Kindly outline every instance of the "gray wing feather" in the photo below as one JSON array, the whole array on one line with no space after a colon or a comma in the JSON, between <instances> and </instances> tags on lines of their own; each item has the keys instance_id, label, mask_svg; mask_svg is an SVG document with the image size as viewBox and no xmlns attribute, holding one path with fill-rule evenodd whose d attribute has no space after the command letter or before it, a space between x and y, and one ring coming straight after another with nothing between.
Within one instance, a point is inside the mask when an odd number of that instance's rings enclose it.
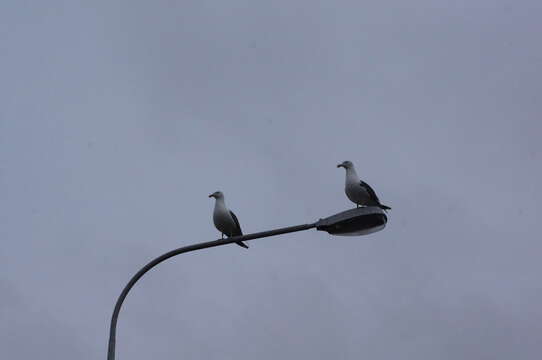
<instances>
[{"instance_id":1,"label":"gray wing feather","mask_svg":"<svg viewBox=\"0 0 542 360\"><path fill-rule=\"evenodd\" d=\"M378 203L380 203L380 201L374 190L372 189L370 185L365 182L361 180L360 183L360 184L368 193L371 199Z\"/></svg>"},{"instance_id":2,"label":"gray wing feather","mask_svg":"<svg viewBox=\"0 0 542 360\"><path fill-rule=\"evenodd\" d=\"M234 221L235 225L235 232L231 235L233 236L237 236L242 235L242 231L238 219L234 213L230 210L230 214L232 217Z\"/></svg>"}]
</instances>

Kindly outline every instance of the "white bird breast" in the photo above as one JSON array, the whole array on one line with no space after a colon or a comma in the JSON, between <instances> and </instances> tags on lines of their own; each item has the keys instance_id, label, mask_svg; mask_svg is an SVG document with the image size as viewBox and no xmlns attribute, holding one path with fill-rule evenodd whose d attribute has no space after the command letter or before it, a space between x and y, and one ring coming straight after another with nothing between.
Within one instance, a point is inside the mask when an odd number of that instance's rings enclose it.
<instances>
[{"instance_id":1,"label":"white bird breast","mask_svg":"<svg viewBox=\"0 0 542 360\"><path fill-rule=\"evenodd\" d=\"M348 198L353 202L359 204L364 204L370 201L370 197L367 191L358 183L356 184L349 184L345 186L345 192Z\"/></svg>"},{"instance_id":2,"label":"white bird breast","mask_svg":"<svg viewBox=\"0 0 542 360\"><path fill-rule=\"evenodd\" d=\"M213 221L217 229L225 234L229 234L233 232L235 224L231 216L227 210L217 209L213 214Z\"/></svg>"}]
</instances>

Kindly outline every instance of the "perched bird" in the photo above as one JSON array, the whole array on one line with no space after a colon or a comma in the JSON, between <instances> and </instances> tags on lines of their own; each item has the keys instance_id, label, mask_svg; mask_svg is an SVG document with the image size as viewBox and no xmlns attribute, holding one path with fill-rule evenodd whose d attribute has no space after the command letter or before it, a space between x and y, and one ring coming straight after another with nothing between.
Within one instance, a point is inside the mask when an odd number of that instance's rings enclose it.
<instances>
[{"instance_id":1,"label":"perched bird","mask_svg":"<svg viewBox=\"0 0 542 360\"><path fill-rule=\"evenodd\" d=\"M345 185L345 192L348 198L359 207L360 205L365 206L376 206L384 210L390 210L391 208L385 205L381 204L374 190L365 182L359 179L353 164L351 161L345 161L342 163L337 165L338 168L341 167L345 168L346 172Z\"/></svg>"},{"instance_id":2,"label":"perched bird","mask_svg":"<svg viewBox=\"0 0 542 360\"><path fill-rule=\"evenodd\" d=\"M226 207L224 199L224 195L221 191L216 191L208 196L216 199L213 214L213 221L215 226L222 234L223 239L225 234L228 237L238 236L243 235L239 222L235 214ZM240 241L235 243L242 247L248 248L248 246Z\"/></svg>"}]
</instances>

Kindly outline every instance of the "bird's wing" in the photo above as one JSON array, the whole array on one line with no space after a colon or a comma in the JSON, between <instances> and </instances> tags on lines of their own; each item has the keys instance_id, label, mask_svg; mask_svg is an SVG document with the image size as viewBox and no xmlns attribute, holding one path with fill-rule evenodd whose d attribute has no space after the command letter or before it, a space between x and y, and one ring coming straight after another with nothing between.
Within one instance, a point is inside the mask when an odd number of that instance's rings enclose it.
<instances>
[{"instance_id":1,"label":"bird's wing","mask_svg":"<svg viewBox=\"0 0 542 360\"><path fill-rule=\"evenodd\" d=\"M232 217L234 221L236 229L235 228L235 233L231 235L234 236L242 235L242 231L240 225L240 224L235 214L230 210L230 214Z\"/></svg>"},{"instance_id":2,"label":"bird's wing","mask_svg":"<svg viewBox=\"0 0 542 360\"><path fill-rule=\"evenodd\" d=\"M360 184L368 193L370 197L370 198L378 203L380 203L380 201L374 190L372 189L370 185L365 182L361 180L360 179Z\"/></svg>"}]
</instances>

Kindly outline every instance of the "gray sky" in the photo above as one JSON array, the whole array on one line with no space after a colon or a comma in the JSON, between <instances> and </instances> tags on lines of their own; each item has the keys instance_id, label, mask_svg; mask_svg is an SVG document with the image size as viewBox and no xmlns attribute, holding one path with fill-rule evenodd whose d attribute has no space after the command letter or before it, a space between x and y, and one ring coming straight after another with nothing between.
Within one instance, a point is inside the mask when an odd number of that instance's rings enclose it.
<instances>
[{"instance_id":1,"label":"gray sky","mask_svg":"<svg viewBox=\"0 0 542 360\"><path fill-rule=\"evenodd\" d=\"M119 320L117 355L119 359L526 359L539 359L542 341L540 212L542 80L541 1L332 1L88 1L5 1L0 6L0 356L6 358L105 359L109 320L116 297L134 272L153 257L181 245L218 238L210 218L214 201L206 195L221 189L246 233L308 222L351 207L343 192L344 171L334 166L344 160L353 160L361 177L375 187L383 202L393 207L386 230L366 237L343 238L312 231L250 242L248 251L233 245L174 258L147 274L128 297Z\"/></svg>"}]
</instances>

